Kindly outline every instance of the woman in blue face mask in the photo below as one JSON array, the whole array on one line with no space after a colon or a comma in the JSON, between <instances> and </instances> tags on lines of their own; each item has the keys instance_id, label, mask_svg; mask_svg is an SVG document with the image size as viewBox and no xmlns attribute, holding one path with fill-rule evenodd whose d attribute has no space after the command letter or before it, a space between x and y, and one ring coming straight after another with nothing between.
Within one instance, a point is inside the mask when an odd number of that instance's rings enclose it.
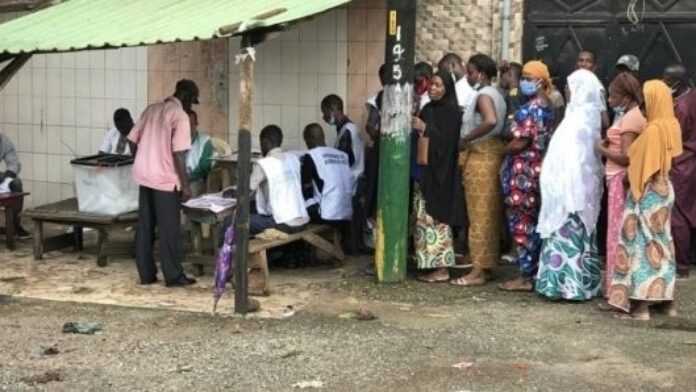
<instances>
[{"instance_id":1,"label":"woman in blue face mask","mask_svg":"<svg viewBox=\"0 0 696 392\"><path fill-rule=\"evenodd\" d=\"M512 127L512 139L506 147L507 155L501 171L501 178L508 228L513 240L514 250L512 256L520 269L520 277L500 285L501 289L509 291L532 291L534 278L536 274L541 244L541 239L536 231L536 224L541 203L539 179L542 163L552 132L553 112L547 95L551 85L548 68L542 62L532 61L524 65L520 85L520 93L526 97L527 101L516 113Z\"/></svg>"},{"instance_id":2,"label":"woman in blue face mask","mask_svg":"<svg viewBox=\"0 0 696 392\"><path fill-rule=\"evenodd\" d=\"M632 74L623 72L617 75L609 87L608 103L615 111L623 114L607 131L607 138L598 143L597 151L606 158L605 173L605 179L608 191L608 217L606 251L605 286L604 294L607 296L617 259L617 249L620 237L626 196L624 181L629 163L628 154L629 147L642 132L647 123L640 109L644 101L641 84Z\"/></svg>"}]
</instances>

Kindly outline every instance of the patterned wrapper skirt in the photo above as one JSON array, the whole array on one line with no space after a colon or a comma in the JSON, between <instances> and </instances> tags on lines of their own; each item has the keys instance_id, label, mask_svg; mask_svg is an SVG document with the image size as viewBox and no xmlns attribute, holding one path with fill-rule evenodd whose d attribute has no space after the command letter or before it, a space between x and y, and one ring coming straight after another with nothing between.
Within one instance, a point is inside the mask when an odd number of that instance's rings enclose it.
<instances>
[{"instance_id":1,"label":"patterned wrapper skirt","mask_svg":"<svg viewBox=\"0 0 696 392\"><path fill-rule=\"evenodd\" d=\"M608 220L606 246L606 260L605 279L604 296L608 297L609 290L614 271L614 267L616 264L617 250L621 233L622 223L626 197L626 190L623 183L626 173L622 172L609 177L606 180L608 192Z\"/></svg>"},{"instance_id":2,"label":"patterned wrapper skirt","mask_svg":"<svg viewBox=\"0 0 696 392\"><path fill-rule=\"evenodd\" d=\"M418 269L430 269L446 267L450 267L455 265L455 255L453 245L453 237L451 229L449 225L438 222L427 213L426 208L426 202L421 193L420 186L416 183L414 187L414 194L413 213L415 217L415 252Z\"/></svg>"},{"instance_id":3,"label":"patterned wrapper skirt","mask_svg":"<svg viewBox=\"0 0 696 392\"><path fill-rule=\"evenodd\" d=\"M598 294L600 288L601 272L596 237L589 232L577 214L570 214L564 225L543 242L535 289L538 293L551 299L560 299L576 301L589 300Z\"/></svg>"},{"instance_id":4,"label":"patterned wrapper skirt","mask_svg":"<svg viewBox=\"0 0 696 392\"><path fill-rule=\"evenodd\" d=\"M676 276L676 266L674 242L671 233L671 212L674 202L674 191L671 183L666 177L658 177L648 184L642 198L636 202L629 192L626 198L623 220L609 293L609 304L626 312L631 310L631 300L650 301L656 302L673 300Z\"/></svg>"},{"instance_id":5,"label":"patterned wrapper skirt","mask_svg":"<svg viewBox=\"0 0 696 392\"><path fill-rule=\"evenodd\" d=\"M505 146L502 140L495 137L472 145L459 154L459 162L462 172L462 180L466 199L467 213L469 219L468 240L471 261L475 267L482 269L492 269L500 258L500 239L503 221L503 204L500 184L497 180L500 172L503 159Z\"/></svg>"}]
</instances>

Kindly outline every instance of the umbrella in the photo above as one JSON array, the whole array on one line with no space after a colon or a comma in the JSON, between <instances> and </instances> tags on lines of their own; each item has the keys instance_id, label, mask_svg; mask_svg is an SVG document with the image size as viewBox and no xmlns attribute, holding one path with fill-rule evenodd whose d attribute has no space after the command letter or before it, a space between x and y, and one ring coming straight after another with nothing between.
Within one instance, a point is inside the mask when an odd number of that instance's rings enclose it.
<instances>
[{"instance_id":1,"label":"umbrella","mask_svg":"<svg viewBox=\"0 0 696 392\"><path fill-rule=\"evenodd\" d=\"M232 222L227 228L225 232L223 244L219 251L217 256L214 280L215 281L213 299L214 297L213 309L213 313L216 313L217 304L224 293L226 284L232 270L232 266L236 251L234 218Z\"/></svg>"}]
</instances>

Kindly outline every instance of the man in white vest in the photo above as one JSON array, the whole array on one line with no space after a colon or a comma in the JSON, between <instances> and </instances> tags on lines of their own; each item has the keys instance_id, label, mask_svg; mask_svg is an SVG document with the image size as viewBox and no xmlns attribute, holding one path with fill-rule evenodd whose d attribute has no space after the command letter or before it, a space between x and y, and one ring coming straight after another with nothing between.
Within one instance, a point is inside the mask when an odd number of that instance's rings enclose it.
<instances>
[{"instance_id":1,"label":"man in white vest","mask_svg":"<svg viewBox=\"0 0 696 392\"><path fill-rule=\"evenodd\" d=\"M367 251L363 241L363 231L366 224L365 203L365 189L363 174L365 166L365 147L364 142L357 127L344 112L343 100L334 93L325 97L321 102L321 109L324 121L330 125L335 126L337 133L335 148L347 154L354 182L353 187L353 209L355 213L353 218L343 234L344 250L347 254L356 254Z\"/></svg>"},{"instance_id":2,"label":"man in white vest","mask_svg":"<svg viewBox=\"0 0 696 392\"><path fill-rule=\"evenodd\" d=\"M255 235L272 228L287 232L296 231L309 222L309 218L302 193L300 162L298 157L294 154L283 152L281 148L283 137L281 129L275 125L269 125L262 129L260 136L260 141L263 158L256 162L253 167L250 179L250 191L255 194L256 212L250 215L250 234Z\"/></svg>"},{"instance_id":3,"label":"man in white vest","mask_svg":"<svg viewBox=\"0 0 696 392\"><path fill-rule=\"evenodd\" d=\"M359 130L355 124L345 115L344 110L343 100L336 95L332 94L325 97L321 103L321 109L324 121L330 125L336 127L337 133L337 137L335 147L344 152L349 156L349 161L355 184L357 188L357 180L362 176L364 169L364 144ZM352 191L355 195L356 188Z\"/></svg>"},{"instance_id":4,"label":"man in white vest","mask_svg":"<svg viewBox=\"0 0 696 392\"><path fill-rule=\"evenodd\" d=\"M310 218L314 222L325 222L348 221L352 218L353 211L352 202L353 177L350 168L348 155L340 150L326 146L324 131L318 123L311 123L304 128L303 136L309 152L301 158L303 193Z\"/></svg>"}]
</instances>

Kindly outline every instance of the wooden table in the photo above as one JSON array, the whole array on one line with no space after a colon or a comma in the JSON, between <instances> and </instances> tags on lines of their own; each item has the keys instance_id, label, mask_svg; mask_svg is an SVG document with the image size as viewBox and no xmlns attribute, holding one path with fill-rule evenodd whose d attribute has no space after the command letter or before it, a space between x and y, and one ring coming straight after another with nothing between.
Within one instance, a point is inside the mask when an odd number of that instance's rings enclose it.
<instances>
[{"instance_id":1,"label":"wooden table","mask_svg":"<svg viewBox=\"0 0 696 392\"><path fill-rule=\"evenodd\" d=\"M210 248L214 258L220 239L218 232L218 226L224 222L225 218L233 215L236 211L235 205L217 213L204 209L192 208L183 206L183 211L191 223L192 257L191 263L195 269L195 275L199 276L203 275L204 269L204 265L210 263L204 261L204 251L202 229L202 224L207 224L211 226L211 240L212 244Z\"/></svg>"},{"instance_id":2,"label":"wooden table","mask_svg":"<svg viewBox=\"0 0 696 392\"><path fill-rule=\"evenodd\" d=\"M108 239L108 230L123 228L135 225L138 219L137 211L114 216L84 213L79 211L76 197L45 205L25 211L22 215L33 219L33 239L34 243L33 252L35 260L40 260L45 252L61 249L72 245L78 251L83 249L83 227L92 228L98 231L97 253L97 265L102 266L107 266L107 256L104 251L105 245ZM73 226L73 233L46 238L44 234L44 223L50 223Z\"/></svg>"},{"instance_id":3,"label":"wooden table","mask_svg":"<svg viewBox=\"0 0 696 392\"><path fill-rule=\"evenodd\" d=\"M29 193L10 192L8 193L0 193L0 206L4 208L5 214L5 225L6 245L9 250L15 250L16 246L15 235L16 223L14 220L16 211L20 209L21 203L24 197L29 195Z\"/></svg>"}]
</instances>

